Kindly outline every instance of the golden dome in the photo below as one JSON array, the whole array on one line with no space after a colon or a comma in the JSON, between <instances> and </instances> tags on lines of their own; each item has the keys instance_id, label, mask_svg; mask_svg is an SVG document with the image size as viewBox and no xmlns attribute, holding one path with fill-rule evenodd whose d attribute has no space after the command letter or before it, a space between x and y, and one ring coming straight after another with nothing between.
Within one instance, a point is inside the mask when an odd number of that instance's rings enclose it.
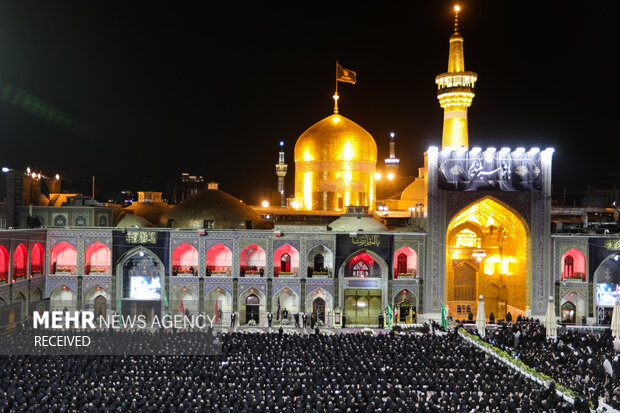
<instances>
[{"instance_id":1,"label":"golden dome","mask_svg":"<svg viewBox=\"0 0 620 413\"><path fill-rule=\"evenodd\" d=\"M347 205L372 206L374 199L374 175L377 158L377 146L372 136L364 129L354 122L339 114L334 114L318 122L305 131L298 139L294 150L295 168L295 197L301 208L307 210L343 210Z\"/></svg>"}]
</instances>

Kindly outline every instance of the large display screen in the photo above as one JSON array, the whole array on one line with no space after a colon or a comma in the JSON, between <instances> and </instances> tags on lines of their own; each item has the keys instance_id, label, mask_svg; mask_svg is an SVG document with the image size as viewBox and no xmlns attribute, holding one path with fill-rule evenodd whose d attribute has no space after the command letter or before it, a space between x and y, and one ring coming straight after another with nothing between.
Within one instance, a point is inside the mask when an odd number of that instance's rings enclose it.
<instances>
[{"instance_id":1,"label":"large display screen","mask_svg":"<svg viewBox=\"0 0 620 413\"><path fill-rule=\"evenodd\" d=\"M615 284L608 284L602 283L597 285L597 292L596 290L597 304L598 306L611 307L615 306L616 299L620 297L620 292L619 285Z\"/></svg>"},{"instance_id":2,"label":"large display screen","mask_svg":"<svg viewBox=\"0 0 620 413\"><path fill-rule=\"evenodd\" d=\"M161 286L160 277L132 276L130 279L130 298L135 299L148 300L161 298Z\"/></svg>"}]
</instances>

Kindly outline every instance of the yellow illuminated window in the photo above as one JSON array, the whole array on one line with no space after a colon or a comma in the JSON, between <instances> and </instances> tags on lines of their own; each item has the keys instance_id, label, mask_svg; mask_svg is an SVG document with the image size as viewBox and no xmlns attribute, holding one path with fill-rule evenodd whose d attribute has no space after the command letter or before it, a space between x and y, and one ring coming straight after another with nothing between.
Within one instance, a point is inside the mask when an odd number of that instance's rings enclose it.
<instances>
[{"instance_id":1,"label":"yellow illuminated window","mask_svg":"<svg viewBox=\"0 0 620 413\"><path fill-rule=\"evenodd\" d=\"M473 248L477 247L477 235L473 231L465 229L456 234L456 247L473 247Z\"/></svg>"},{"instance_id":2,"label":"yellow illuminated window","mask_svg":"<svg viewBox=\"0 0 620 413\"><path fill-rule=\"evenodd\" d=\"M500 257L496 255L487 258L484 262L484 273L488 275L492 275L496 273L496 272L499 273L499 271L502 261Z\"/></svg>"}]
</instances>

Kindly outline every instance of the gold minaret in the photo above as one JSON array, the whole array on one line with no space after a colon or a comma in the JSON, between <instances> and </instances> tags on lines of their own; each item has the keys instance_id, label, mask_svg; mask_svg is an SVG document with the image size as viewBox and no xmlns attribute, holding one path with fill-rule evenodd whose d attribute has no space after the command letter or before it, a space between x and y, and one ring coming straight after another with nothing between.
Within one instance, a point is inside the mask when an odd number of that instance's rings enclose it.
<instances>
[{"instance_id":1,"label":"gold minaret","mask_svg":"<svg viewBox=\"0 0 620 413\"><path fill-rule=\"evenodd\" d=\"M463 37L458 31L458 14L461 8L455 4L454 9L455 15L454 32L450 38L450 43L448 67L448 71L437 76L435 80L438 87L438 98L440 105L444 110L444 117L442 141L442 147L448 147L457 148L462 146L468 149L468 138L467 109L471 104L474 97L474 85L477 79L477 73L465 71L463 45Z\"/></svg>"}]
</instances>

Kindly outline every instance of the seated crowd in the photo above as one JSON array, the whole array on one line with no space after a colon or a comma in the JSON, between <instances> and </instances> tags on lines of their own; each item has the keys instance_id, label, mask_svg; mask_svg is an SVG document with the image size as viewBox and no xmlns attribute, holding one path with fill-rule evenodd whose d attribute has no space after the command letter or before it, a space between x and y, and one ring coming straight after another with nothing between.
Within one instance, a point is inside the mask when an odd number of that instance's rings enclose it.
<instances>
[{"instance_id":1,"label":"seated crowd","mask_svg":"<svg viewBox=\"0 0 620 413\"><path fill-rule=\"evenodd\" d=\"M576 409L556 395L553 384L543 387L519 376L455 334L443 335L410 333L369 335L363 334L284 334L281 330L277 333L237 332L218 334L215 341L222 346L222 354L209 356L6 356L0 357L0 411L13 412L37 411L62 412L181 412L198 411L221 412L354 412L358 411L371 412L570 412Z\"/></svg>"},{"instance_id":2,"label":"seated crowd","mask_svg":"<svg viewBox=\"0 0 620 413\"><path fill-rule=\"evenodd\" d=\"M597 406L600 398L615 408L620 408L620 360L614 351L613 338L609 329L596 333L565 329L558 329L557 340L547 339L544 324L536 323L503 324L499 329L487 329L485 340L519 358L527 365L551 377L558 383L568 388Z\"/></svg>"}]
</instances>

